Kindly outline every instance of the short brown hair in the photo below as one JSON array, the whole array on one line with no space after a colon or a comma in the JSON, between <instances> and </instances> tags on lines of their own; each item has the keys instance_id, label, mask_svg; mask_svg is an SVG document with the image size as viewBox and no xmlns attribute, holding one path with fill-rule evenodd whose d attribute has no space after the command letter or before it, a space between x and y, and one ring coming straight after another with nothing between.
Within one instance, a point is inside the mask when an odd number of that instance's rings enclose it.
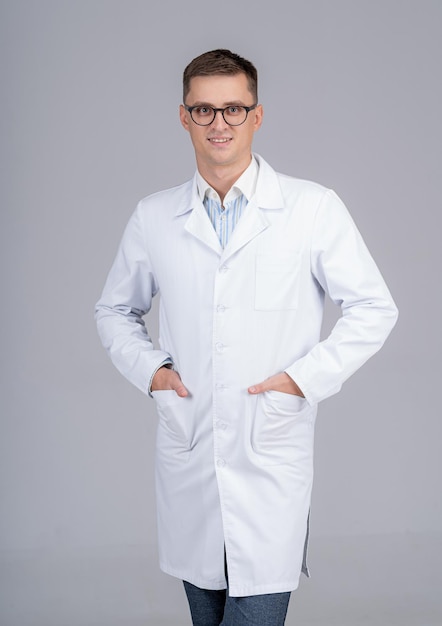
<instances>
[{"instance_id":1,"label":"short brown hair","mask_svg":"<svg viewBox=\"0 0 442 626\"><path fill-rule=\"evenodd\" d=\"M202 54L191 61L184 70L183 77L183 101L184 103L190 89L190 82L193 77L200 76L223 75L233 75L243 73L247 76L249 90L254 97L256 103L258 102L257 87L258 78L255 66L249 61L234 53L226 49L217 49Z\"/></svg>"}]
</instances>

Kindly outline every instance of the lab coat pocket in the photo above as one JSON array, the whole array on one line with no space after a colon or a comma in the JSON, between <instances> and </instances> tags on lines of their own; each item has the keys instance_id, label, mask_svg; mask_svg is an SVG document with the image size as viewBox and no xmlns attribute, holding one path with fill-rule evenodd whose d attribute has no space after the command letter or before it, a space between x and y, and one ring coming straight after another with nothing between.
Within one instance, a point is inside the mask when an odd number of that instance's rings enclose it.
<instances>
[{"instance_id":1,"label":"lab coat pocket","mask_svg":"<svg viewBox=\"0 0 442 626\"><path fill-rule=\"evenodd\" d=\"M299 396L275 391L267 391L257 396L256 410L253 425L252 445L262 465L298 464L311 463L313 449L313 435L314 411L305 399Z\"/></svg>"},{"instance_id":2,"label":"lab coat pocket","mask_svg":"<svg viewBox=\"0 0 442 626\"><path fill-rule=\"evenodd\" d=\"M268 311L296 309L298 305L299 283L299 276L300 254L294 253L289 256L259 255L256 258L255 293L255 310Z\"/></svg>"},{"instance_id":3,"label":"lab coat pocket","mask_svg":"<svg viewBox=\"0 0 442 626\"><path fill-rule=\"evenodd\" d=\"M191 408L192 402L190 397L183 398L177 395L174 390L160 390L151 392L156 404L159 417L158 440L158 449L171 453L176 454L180 453L187 461L188 455L184 453L190 452L192 439L192 412Z\"/></svg>"}]
</instances>

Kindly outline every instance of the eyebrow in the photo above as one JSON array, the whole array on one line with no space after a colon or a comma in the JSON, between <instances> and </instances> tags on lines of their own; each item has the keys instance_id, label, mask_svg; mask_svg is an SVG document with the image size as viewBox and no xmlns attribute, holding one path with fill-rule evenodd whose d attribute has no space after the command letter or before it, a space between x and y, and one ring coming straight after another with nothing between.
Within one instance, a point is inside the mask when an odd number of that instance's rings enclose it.
<instances>
[{"instance_id":1,"label":"eyebrow","mask_svg":"<svg viewBox=\"0 0 442 626\"><path fill-rule=\"evenodd\" d=\"M235 100L237 101L232 101L224 103L221 108L229 107L230 106L247 106L244 102L240 100ZM200 107L204 107L219 108L214 105L214 104L207 102L201 101L197 101L192 105L190 106Z\"/></svg>"}]
</instances>

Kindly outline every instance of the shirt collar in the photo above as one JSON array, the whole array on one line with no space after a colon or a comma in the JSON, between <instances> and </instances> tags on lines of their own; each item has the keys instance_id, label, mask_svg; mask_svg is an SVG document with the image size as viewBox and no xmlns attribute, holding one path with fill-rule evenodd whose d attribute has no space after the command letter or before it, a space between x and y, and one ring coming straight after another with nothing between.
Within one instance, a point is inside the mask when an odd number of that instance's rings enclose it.
<instances>
[{"instance_id":1,"label":"shirt collar","mask_svg":"<svg viewBox=\"0 0 442 626\"><path fill-rule=\"evenodd\" d=\"M224 205L243 194L249 202L255 191L259 167L255 156L252 156L251 163L230 189L224 199ZM206 196L213 199L220 201L219 195L218 194L201 175L197 169L196 175L196 179L199 199L203 202Z\"/></svg>"}]
</instances>

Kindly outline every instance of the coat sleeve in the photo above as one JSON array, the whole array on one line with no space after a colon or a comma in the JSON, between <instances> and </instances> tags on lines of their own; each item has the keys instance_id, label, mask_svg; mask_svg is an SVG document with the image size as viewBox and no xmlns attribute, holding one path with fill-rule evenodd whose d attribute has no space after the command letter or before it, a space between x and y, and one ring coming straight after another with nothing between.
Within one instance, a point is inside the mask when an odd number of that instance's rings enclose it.
<instances>
[{"instance_id":1,"label":"coat sleeve","mask_svg":"<svg viewBox=\"0 0 442 626\"><path fill-rule=\"evenodd\" d=\"M126 378L145 393L149 393L151 379L158 368L164 363L172 363L170 355L166 352L155 349L142 317L150 310L153 298L158 291L158 287L144 238L140 204L127 225L114 262L109 273L101 298L96 304L95 315L99 336L113 363Z\"/></svg>"},{"instance_id":2,"label":"coat sleeve","mask_svg":"<svg viewBox=\"0 0 442 626\"><path fill-rule=\"evenodd\" d=\"M334 192L328 190L318 208L312 233L311 252L311 272L320 286L341 309L342 314L329 336L285 370L298 384L310 404L315 404L339 391L344 381L380 349L396 322L398 313L390 293L358 230L344 205Z\"/></svg>"}]
</instances>

